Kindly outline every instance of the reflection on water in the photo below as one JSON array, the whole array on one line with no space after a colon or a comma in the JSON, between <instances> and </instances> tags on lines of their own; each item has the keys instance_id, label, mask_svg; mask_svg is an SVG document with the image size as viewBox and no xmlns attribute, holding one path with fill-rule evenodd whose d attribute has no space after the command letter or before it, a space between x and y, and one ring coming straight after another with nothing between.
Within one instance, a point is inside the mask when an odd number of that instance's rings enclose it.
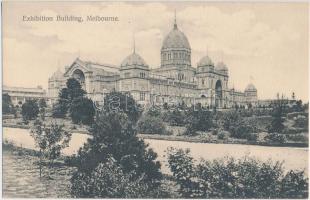
<instances>
[{"instance_id":1,"label":"reflection on water","mask_svg":"<svg viewBox=\"0 0 310 200\"><path fill-rule=\"evenodd\" d=\"M168 147L183 148L189 148L194 158L198 160L202 158L210 160L217 158L222 158L226 156L231 156L235 158L239 158L246 155L253 156L261 160L266 160L271 159L274 161L285 161L284 166L286 170L295 169L308 169L308 148L279 147L273 147L250 145L226 144L191 143L190 142L172 141L145 139L146 142L150 144L150 146L158 155L158 160L162 162L162 171L165 173L170 173L166 165L167 163L165 155ZM35 148L34 142L29 133L29 130L14 128L4 128L3 135L4 140L6 139L15 143L15 145L22 146L26 148ZM70 155L77 152L77 151L90 136L85 134L74 133L70 142L69 147L62 152L67 155Z\"/></svg>"}]
</instances>

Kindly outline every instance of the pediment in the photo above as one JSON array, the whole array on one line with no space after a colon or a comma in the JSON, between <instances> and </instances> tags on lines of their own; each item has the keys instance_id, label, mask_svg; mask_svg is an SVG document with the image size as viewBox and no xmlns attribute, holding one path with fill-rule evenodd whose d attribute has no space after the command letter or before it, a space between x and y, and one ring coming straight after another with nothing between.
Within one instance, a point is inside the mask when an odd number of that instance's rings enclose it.
<instances>
[{"instance_id":1,"label":"pediment","mask_svg":"<svg viewBox=\"0 0 310 200\"><path fill-rule=\"evenodd\" d=\"M77 58L70 66L64 74L64 76L71 76L76 69L78 69L82 71L83 73L90 72L91 72L89 67L88 67L86 63L85 63L79 59Z\"/></svg>"}]
</instances>

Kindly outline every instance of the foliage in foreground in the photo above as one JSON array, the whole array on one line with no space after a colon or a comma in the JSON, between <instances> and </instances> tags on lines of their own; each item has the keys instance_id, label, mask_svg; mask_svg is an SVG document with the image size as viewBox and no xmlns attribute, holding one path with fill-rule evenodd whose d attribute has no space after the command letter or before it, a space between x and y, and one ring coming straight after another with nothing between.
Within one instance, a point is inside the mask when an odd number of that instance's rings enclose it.
<instances>
[{"instance_id":1,"label":"foliage in foreground","mask_svg":"<svg viewBox=\"0 0 310 200\"><path fill-rule=\"evenodd\" d=\"M306 178L303 171L290 171L285 174L281 162L272 163L272 161L262 162L252 158L246 157L236 160L232 158L227 158L219 160L207 161L203 160L197 165L194 164L194 160L189 154L189 150L183 150L170 148L168 154L168 160L169 166L179 186L179 192L183 198L304 198L308 197L308 178Z\"/></svg>"},{"instance_id":2,"label":"foliage in foreground","mask_svg":"<svg viewBox=\"0 0 310 200\"><path fill-rule=\"evenodd\" d=\"M73 158L72 162L77 168L77 172L73 174L71 181L72 185L71 192L74 197L124 197L128 197L135 198L148 195L159 186L162 176L160 170L160 163L156 160L157 154L150 149L142 140L136 137L136 132L132 126L132 122L127 118L126 114L121 112L117 113L114 112L110 113L102 112L97 117L95 123L91 132L93 136L79 151L77 156ZM104 175L106 169L112 173ZM106 185L111 185L111 187L106 188ZM117 188L110 188L117 185ZM148 192L140 192L146 190ZM99 174L100 171L104 174ZM123 182L127 185L126 187Z\"/></svg>"}]
</instances>

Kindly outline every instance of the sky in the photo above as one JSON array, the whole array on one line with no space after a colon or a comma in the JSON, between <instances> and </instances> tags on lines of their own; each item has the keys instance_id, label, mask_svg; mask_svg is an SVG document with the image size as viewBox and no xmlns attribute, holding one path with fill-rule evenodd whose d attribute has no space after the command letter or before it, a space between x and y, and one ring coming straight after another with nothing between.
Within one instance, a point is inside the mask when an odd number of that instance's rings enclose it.
<instances>
[{"instance_id":1,"label":"sky","mask_svg":"<svg viewBox=\"0 0 310 200\"><path fill-rule=\"evenodd\" d=\"M83 60L118 65L133 51L133 38L135 38L136 52L141 55L151 68L160 67L160 50L165 37L173 27L175 9L178 27L187 37L191 46L192 54L192 66L196 67L200 59L208 54L215 63L222 61L226 64L229 70L229 86L242 91L251 82L257 87L259 99L266 99L275 98L277 93L282 93L289 98L294 91L297 98L307 102L309 88L308 78L309 52L308 48L309 18L309 8L307 3L241 3L181 2L175 3L153 2L149 3L133 2L87 2L3 2L3 84L10 86L33 87L40 85L47 90L48 78L59 68L64 71L64 66L69 65L78 57ZM85 22L54 22L23 21L23 16L58 16L83 16ZM85 21L87 15L111 17L118 17L119 21L91 22Z\"/></svg>"}]
</instances>

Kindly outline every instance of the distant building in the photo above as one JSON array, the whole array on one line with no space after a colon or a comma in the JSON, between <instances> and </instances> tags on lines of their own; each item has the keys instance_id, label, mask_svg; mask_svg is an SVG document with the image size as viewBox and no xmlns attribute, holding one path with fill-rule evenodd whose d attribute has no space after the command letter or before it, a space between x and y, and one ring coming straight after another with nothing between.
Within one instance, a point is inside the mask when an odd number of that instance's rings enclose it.
<instances>
[{"instance_id":1,"label":"distant building","mask_svg":"<svg viewBox=\"0 0 310 200\"><path fill-rule=\"evenodd\" d=\"M208 55L204 56L197 64L197 67L193 67L191 63L191 49L190 44L185 34L180 31L175 20L173 28L165 38L163 42L160 54L161 56L161 63L160 67L150 68L145 61L135 50L118 65L99 64L94 62L84 61L78 58L62 73L58 70L49 78L48 91L48 96L53 104L58 96L59 90L64 87L67 79L72 77L80 81L81 85L86 91L88 96L97 103L102 103L104 94L112 90L130 93L139 104L157 104L183 102L188 105L200 103L204 106L223 108L227 108L239 105L255 104L257 100L257 91L254 85L250 84L244 92L234 90L228 88L229 75L227 66L222 61L215 65Z\"/></svg>"},{"instance_id":2,"label":"distant building","mask_svg":"<svg viewBox=\"0 0 310 200\"><path fill-rule=\"evenodd\" d=\"M31 88L17 87L13 87L3 86L2 93L4 94L8 94L11 98L13 105L23 104L26 100L38 100L43 98L46 99L46 91L40 86L39 86L36 88Z\"/></svg>"}]
</instances>

